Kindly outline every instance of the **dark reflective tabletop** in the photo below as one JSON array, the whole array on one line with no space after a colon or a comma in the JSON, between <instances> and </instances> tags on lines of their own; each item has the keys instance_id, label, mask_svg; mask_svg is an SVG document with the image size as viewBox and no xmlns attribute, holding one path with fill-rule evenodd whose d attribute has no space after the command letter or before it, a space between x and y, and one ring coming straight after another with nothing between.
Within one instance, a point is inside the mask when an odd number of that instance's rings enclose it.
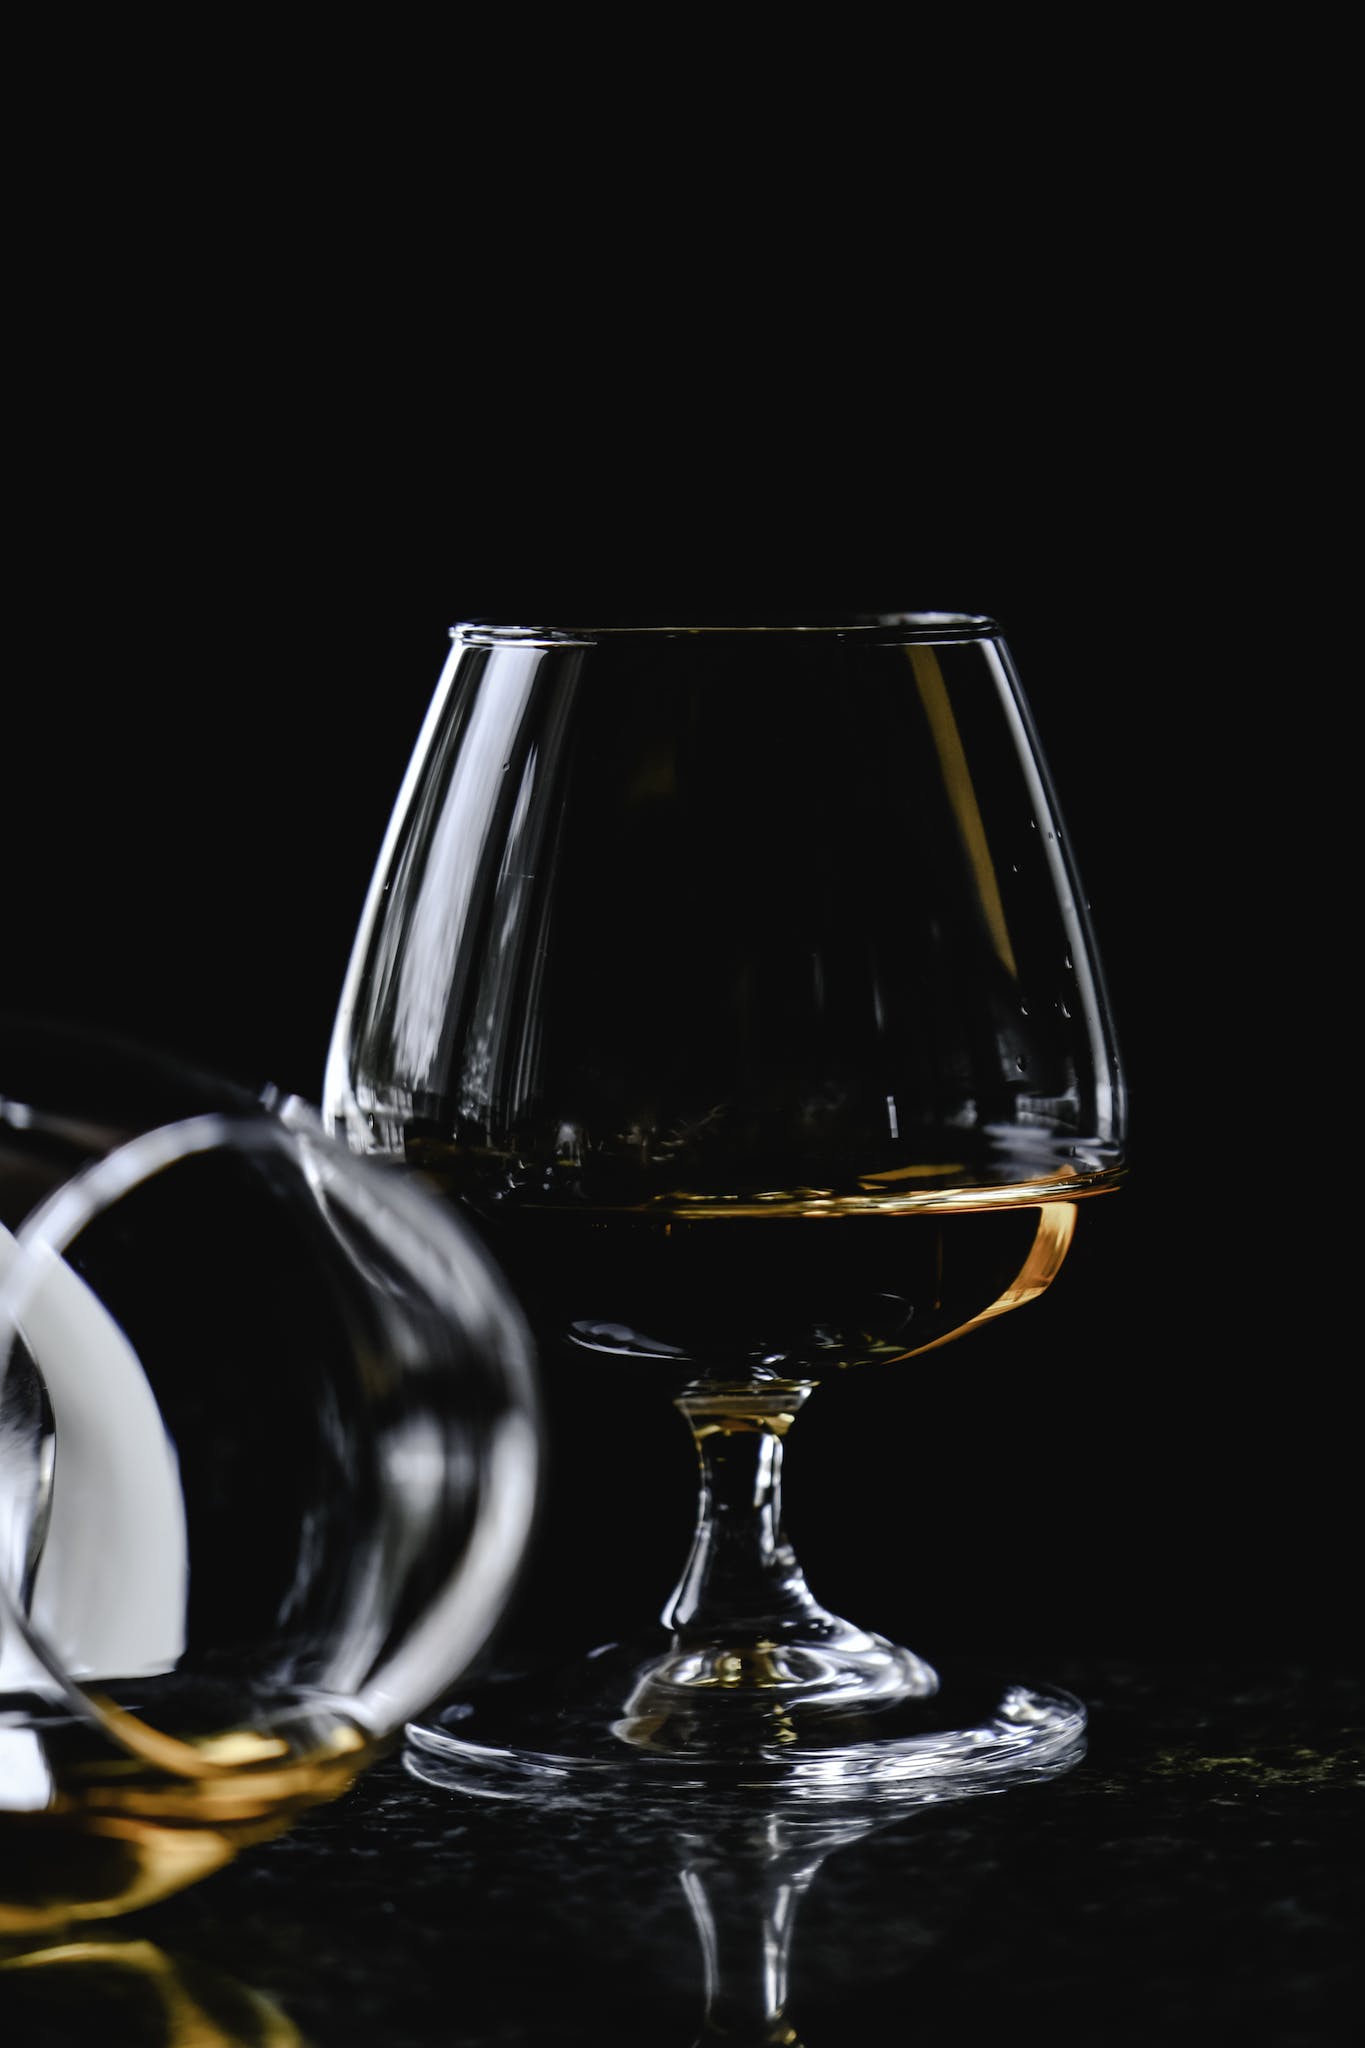
<instances>
[{"instance_id":1,"label":"dark reflective tabletop","mask_svg":"<svg viewBox=\"0 0 1365 2048\"><path fill-rule=\"evenodd\" d=\"M1327 2044L1357 2039L1365 2010L1362 1977L1361 1769L1365 1682L1324 1667L1130 1666L1108 1661L1057 1673L1090 1704L1088 1751L1070 1771L1049 1781L903 1811L712 1814L697 1800L666 1816L642 1809L609 1814L476 1800L417 1782L396 1753L381 1760L344 1795L187 1888L124 1917L7 1936L0 1948L0 2039L18 2044L311 2044L311 2048L492 2048L492 2044L804 2044L981 2041L1057 2027L1077 2042Z\"/></svg>"}]
</instances>

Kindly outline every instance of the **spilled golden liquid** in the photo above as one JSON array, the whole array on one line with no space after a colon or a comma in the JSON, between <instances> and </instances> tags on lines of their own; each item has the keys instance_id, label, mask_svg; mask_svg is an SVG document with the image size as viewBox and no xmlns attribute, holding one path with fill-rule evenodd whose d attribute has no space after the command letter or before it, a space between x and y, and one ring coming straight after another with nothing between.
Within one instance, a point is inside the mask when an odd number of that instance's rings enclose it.
<instances>
[{"instance_id":1,"label":"spilled golden liquid","mask_svg":"<svg viewBox=\"0 0 1365 2048\"><path fill-rule=\"evenodd\" d=\"M139 1760L109 1753L56 1773L48 1804L39 1811L0 1812L0 1938L48 1933L133 1912L200 1881L229 1863L246 1848L284 1833L303 1812L341 1796L374 1758L375 1751L350 1727L338 1729L324 1748L272 1767L265 1759L197 1780L157 1773ZM251 1743L244 1735L226 1753L251 1754ZM209 1746L218 1765L226 1751L217 1737Z\"/></svg>"},{"instance_id":2,"label":"spilled golden liquid","mask_svg":"<svg viewBox=\"0 0 1365 2048\"><path fill-rule=\"evenodd\" d=\"M186 2048L307 2048L302 2034L272 2000L240 1984L196 1971L192 1985L183 1966L147 1940L114 1942L78 1941L39 1949L0 1962L0 1996L20 1990L40 2012L47 1995L64 2020L84 2007L90 2048Z\"/></svg>"},{"instance_id":3,"label":"spilled golden liquid","mask_svg":"<svg viewBox=\"0 0 1365 2048\"><path fill-rule=\"evenodd\" d=\"M167 1954L149 1940L120 1938L112 1924L216 1874L247 1849L285 1833L303 1812L342 1796L378 1753L347 1725L305 1755L292 1755L280 1740L243 1729L203 1739L205 1777L159 1773L142 1758L104 1750L57 1762L46 1807L32 1811L0 1811L0 2039L13 2039L13 2018L42 2027L49 2014L65 2028L77 2020L94 2048L307 2048L301 2032L273 2001L243 1983ZM195 1753L201 1745L176 1743L177 1756Z\"/></svg>"}]
</instances>

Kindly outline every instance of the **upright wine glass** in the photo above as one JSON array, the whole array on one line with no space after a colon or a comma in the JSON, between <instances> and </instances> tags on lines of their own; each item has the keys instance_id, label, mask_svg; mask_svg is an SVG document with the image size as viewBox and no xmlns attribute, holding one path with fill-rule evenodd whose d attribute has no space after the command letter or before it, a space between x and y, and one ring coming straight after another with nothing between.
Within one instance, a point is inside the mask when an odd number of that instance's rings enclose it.
<instances>
[{"instance_id":1,"label":"upright wine glass","mask_svg":"<svg viewBox=\"0 0 1365 2048\"><path fill-rule=\"evenodd\" d=\"M911 1360L1042 1294L1065 1260L1081 1204L1118 1185L1125 1170L1125 1084L1087 911L1027 701L1000 630L983 616L917 613L762 625L459 626L381 850L335 1021L323 1114L359 1150L396 1154L422 1166L480 1226L542 1336L549 1371L570 1352L640 1361L640 1400L671 1394L694 1434L702 1470L693 1547L657 1630L555 1675L494 1682L408 1732L412 1743L498 1785L781 1784L797 1797L1050 1765L1082 1740L1084 1707L1058 1688L937 1673L914 1651L823 1608L808 1586L781 1521L783 1439L820 1379L837 1370Z\"/></svg>"}]
</instances>

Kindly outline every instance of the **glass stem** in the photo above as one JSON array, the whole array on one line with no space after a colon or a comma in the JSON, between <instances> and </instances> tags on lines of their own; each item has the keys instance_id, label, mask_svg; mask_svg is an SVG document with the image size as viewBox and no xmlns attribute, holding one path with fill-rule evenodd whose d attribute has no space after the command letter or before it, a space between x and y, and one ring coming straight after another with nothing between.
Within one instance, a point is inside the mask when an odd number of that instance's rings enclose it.
<instances>
[{"instance_id":1,"label":"glass stem","mask_svg":"<svg viewBox=\"0 0 1365 2048\"><path fill-rule=\"evenodd\" d=\"M688 1862L680 1876L696 1927L703 1960L705 1995L704 2023L696 2044L730 2041L737 2048L800 2048L798 2036L786 2017L790 1958L796 1912L822 1859L817 1855L802 1868L772 1867L741 1856L726 1864L709 1855Z\"/></svg>"},{"instance_id":2,"label":"glass stem","mask_svg":"<svg viewBox=\"0 0 1365 2048\"><path fill-rule=\"evenodd\" d=\"M681 1642L742 1643L771 1640L773 1633L828 1619L807 1585L782 1523L781 1481L784 1438L816 1382L790 1382L770 1388L697 1382L685 1389L675 1402L692 1431L700 1463L698 1518L691 1551L681 1578L660 1619Z\"/></svg>"}]
</instances>

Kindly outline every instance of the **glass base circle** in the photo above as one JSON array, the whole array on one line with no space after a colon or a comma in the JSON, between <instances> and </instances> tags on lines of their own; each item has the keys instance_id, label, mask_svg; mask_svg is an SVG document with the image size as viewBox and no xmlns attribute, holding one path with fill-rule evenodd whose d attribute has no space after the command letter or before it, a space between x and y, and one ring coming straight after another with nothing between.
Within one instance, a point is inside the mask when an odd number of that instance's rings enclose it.
<instances>
[{"instance_id":1,"label":"glass base circle","mask_svg":"<svg viewBox=\"0 0 1365 2048\"><path fill-rule=\"evenodd\" d=\"M955 1667L944 1679L906 1651L911 1680L903 1695L854 1705L766 1698L762 1685L688 1687L659 1681L673 1641L670 1637L604 1645L571 1664L542 1671L496 1673L406 1730L405 1765L419 1780L475 1796L605 1804L682 1792L779 1794L790 1801L839 1801L898 1788L916 1799L1008 1784L1069 1769L1083 1754L1087 1712L1079 1700L1060 1688L1026 1684L978 1665Z\"/></svg>"}]
</instances>

